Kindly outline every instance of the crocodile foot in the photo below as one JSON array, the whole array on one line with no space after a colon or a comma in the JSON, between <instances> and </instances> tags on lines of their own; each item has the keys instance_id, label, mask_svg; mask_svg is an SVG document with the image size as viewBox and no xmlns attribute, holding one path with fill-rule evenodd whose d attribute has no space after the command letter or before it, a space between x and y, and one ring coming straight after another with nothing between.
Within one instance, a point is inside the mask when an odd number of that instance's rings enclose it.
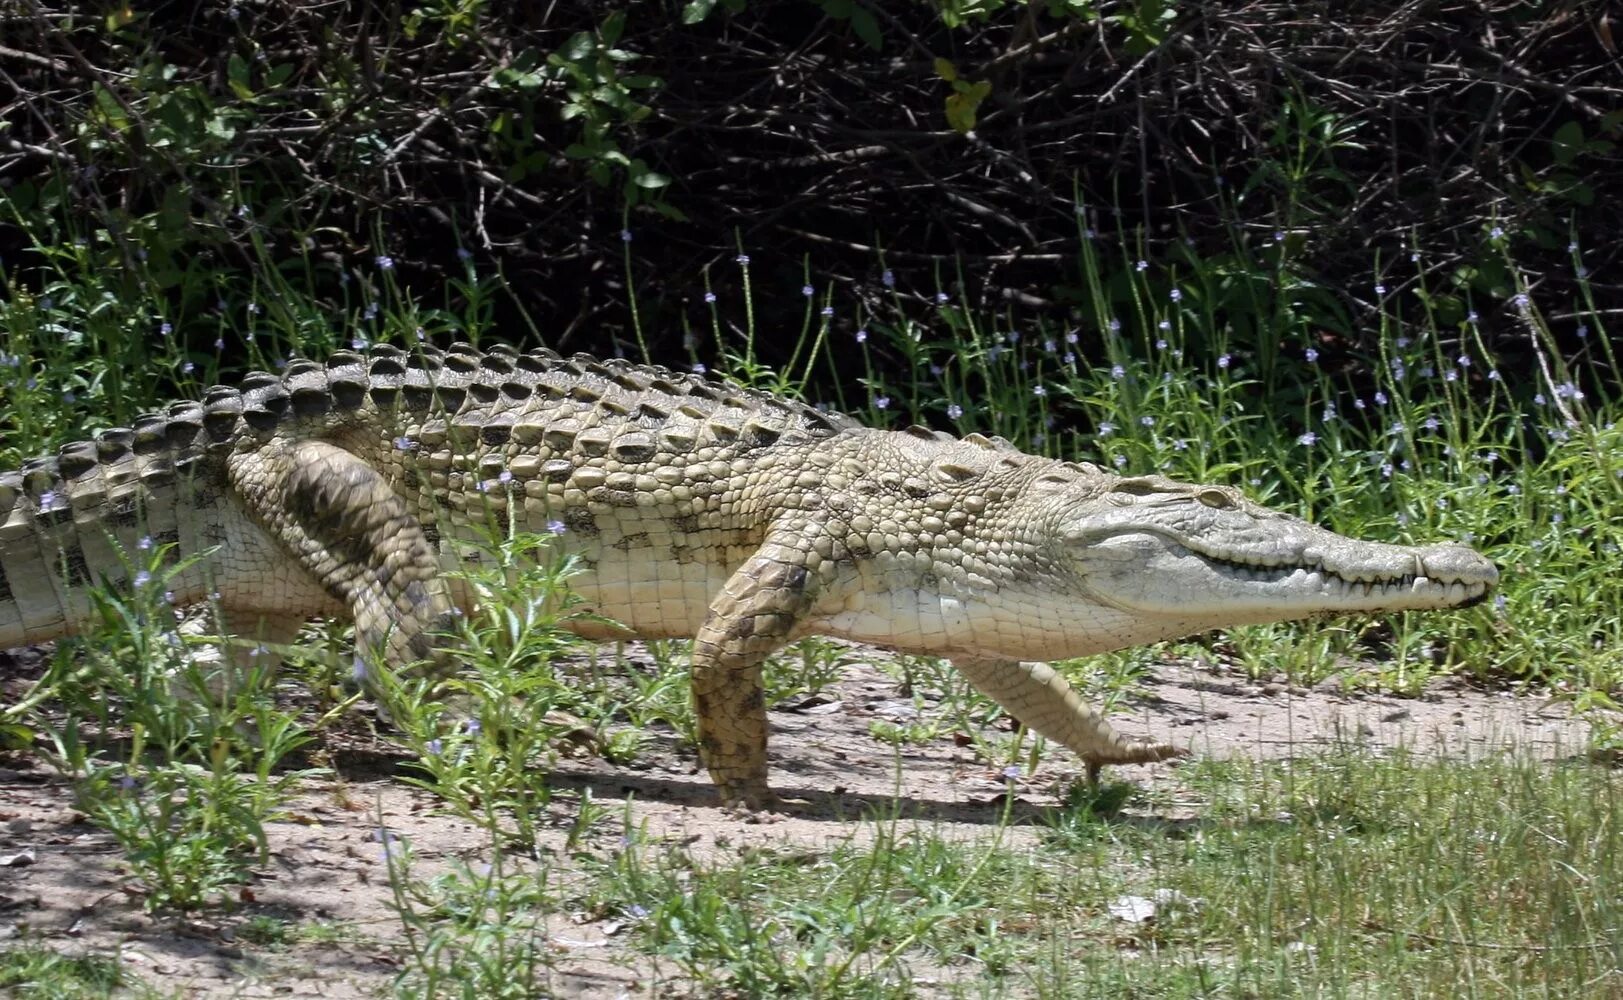
<instances>
[{"instance_id":1,"label":"crocodile foot","mask_svg":"<svg viewBox=\"0 0 1623 1000\"><path fill-rule=\"evenodd\" d=\"M1146 743L1134 744L1120 755L1103 758L1094 757L1085 760L1087 784L1091 787L1097 787L1102 767L1108 764L1121 764L1152 763L1167 760L1189 758L1192 752L1187 749L1166 744Z\"/></svg>"}]
</instances>

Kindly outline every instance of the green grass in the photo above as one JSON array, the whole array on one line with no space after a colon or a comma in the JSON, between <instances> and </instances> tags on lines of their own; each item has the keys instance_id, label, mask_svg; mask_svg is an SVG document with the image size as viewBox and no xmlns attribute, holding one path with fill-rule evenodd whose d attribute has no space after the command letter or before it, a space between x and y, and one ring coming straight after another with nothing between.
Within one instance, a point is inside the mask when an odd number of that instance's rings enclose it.
<instances>
[{"instance_id":1,"label":"green grass","mask_svg":"<svg viewBox=\"0 0 1623 1000\"><path fill-rule=\"evenodd\" d=\"M635 919L640 947L673 960L705 988L751 995L906 997L911 980L922 975L957 996L1596 996L1616 994L1623 960L1623 901L1616 896L1623 802L1606 772L1583 766L1550 767L1511 759L1441 762L1347 750L1281 764L1205 763L1183 770L1174 797L1189 817L1168 819L1154 801L1103 819L1081 806L1052 814L1036 840L1000 826L970 841L934 828L880 816L855 839L829 850L750 851L726 864L699 860L681 848L632 840L623 853L599 863L596 898ZM1135 898L1161 904L1142 922L1116 914Z\"/></svg>"},{"instance_id":2,"label":"green grass","mask_svg":"<svg viewBox=\"0 0 1623 1000\"><path fill-rule=\"evenodd\" d=\"M126 986L125 979L115 959L98 956L66 956L48 948L27 945L19 947L0 948L0 991L19 1000L86 1000L109 997L114 989ZM137 995L154 995L142 990Z\"/></svg>"},{"instance_id":3,"label":"green grass","mask_svg":"<svg viewBox=\"0 0 1623 1000\"><path fill-rule=\"evenodd\" d=\"M906 996L916 983L950 996L1605 996L1622 992L1617 797L1608 771L1500 758L1443 762L1347 750L1283 763L1197 762L1140 797L1118 785L1033 823L988 822L967 832L901 820L903 806L852 825L845 844L710 853L645 837L628 805L619 848L604 847L613 817L588 795L557 793L548 776L562 740L586 730L596 754L632 767L662 741L690 754L694 731L682 643L653 643L651 667L598 653L585 668L560 666L576 644L556 631L570 566L524 559L539 539L495 539L486 612L463 622L462 677L447 692L402 685L391 707L417 783L484 833L465 863L426 879L405 840L386 843L401 996L524 996L550 987L554 957L541 943L546 918L582 909L624 920L627 945L713 993L832 997ZM1132 238L1081 235L1076 313L1065 325L982 313L931 288L886 279L860 300L812 287L792 358L773 370L726 319L764 293L745 275L746 302L713 304L708 335L738 379L796 393L839 358L866 358L861 393L830 400L883 426L912 422L1005 435L1029 450L1127 470L1225 482L1345 533L1394 541L1457 539L1484 549L1504 570L1498 600L1476 610L1260 626L1063 665L1095 703L1110 707L1162 656L1220 658L1253 676L1414 692L1442 673L1544 686L1583 709L1607 709L1623 683L1623 518L1623 412L1610 342L1595 303L1556 304L1593 328L1564 356L1538 302L1476 303L1417 263L1404 289L1374 291L1372 350L1344 352L1322 299L1290 272L1288 245L1138 263ZM134 592L106 594L99 635L65 645L37 699L4 721L77 782L88 811L124 848L130 887L155 911L223 908L266 848L264 829L306 781L283 762L324 723L294 716L266 679L223 694L198 670L163 598L164 553L154 551ZM351 342L486 339L495 280L464 261L450 309L426 310L402 294L387 271L359 273L336 312L280 277L250 291L196 287L162 302L112 294L93 237L44 248L50 267L36 293L12 282L0 307L0 465L54 446L63 430L122 424L172 391L194 394L236 356L258 365ZM885 666L918 717L874 723L875 750L969 733L986 762L1035 768L1046 748L992 728L999 712L938 661L904 657ZM22 996L103 995L117 968L23 946L0 955L0 985ZM814 638L782 652L766 670L773 704L822 691L842 670L842 648ZM1471 307L1515 309L1537 369L1513 371L1487 345ZM263 918L244 928L246 945L284 950L332 932ZM175 342L172 301L207 310L220 334L211 352ZM342 673L329 650L296 647L292 666L323 695ZM1162 901L1152 922L1112 914L1135 899ZM1266 319L1267 341L1235 324L1241 308ZM1596 714L1600 745L1623 742L1609 715ZM562 821L564 851L545 850ZM1483 237L1510 261L1506 238Z\"/></svg>"}]
</instances>

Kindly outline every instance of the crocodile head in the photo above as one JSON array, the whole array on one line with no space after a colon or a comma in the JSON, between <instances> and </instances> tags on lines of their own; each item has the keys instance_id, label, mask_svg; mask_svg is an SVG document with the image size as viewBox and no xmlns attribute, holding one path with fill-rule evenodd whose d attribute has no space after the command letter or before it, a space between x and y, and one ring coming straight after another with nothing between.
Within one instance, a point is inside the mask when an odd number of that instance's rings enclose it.
<instances>
[{"instance_id":1,"label":"crocodile head","mask_svg":"<svg viewBox=\"0 0 1623 1000\"><path fill-rule=\"evenodd\" d=\"M1059 533L1079 584L1089 601L1141 620L1158 618L1223 625L1295 619L1322 614L1463 607L1483 601L1499 578L1494 564L1470 548L1449 544L1406 546L1351 539L1262 506L1225 487L1182 484L1159 477L1117 479L1106 490L1060 511Z\"/></svg>"}]
</instances>

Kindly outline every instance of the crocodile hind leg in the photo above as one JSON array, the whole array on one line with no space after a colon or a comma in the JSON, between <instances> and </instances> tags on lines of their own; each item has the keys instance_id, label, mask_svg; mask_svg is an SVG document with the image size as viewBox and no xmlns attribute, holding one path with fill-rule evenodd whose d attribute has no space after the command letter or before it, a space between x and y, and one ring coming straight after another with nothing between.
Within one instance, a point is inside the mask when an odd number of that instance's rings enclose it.
<instances>
[{"instance_id":1,"label":"crocodile hind leg","mask_svg":"<svg viewBox=\"0 0 1623 1000\"><path fill-rule=\"evenodd\" d=\"M403 500L378 471L354 455L325 441L300 441L233 455L227 464L232 486L244 496L246 509L261 512L261 525L322 588L354 616L362 681L374 680L365 672L377 663L396 670L435 654L435 634L447 628L454 612L446 582L439 574L439 554Z\"/></svg>"},{"instance_id":2,"label":"crocodile hind leg","mask_svg":"<svg viewBox=\"0 0 1623 1000\"><path fill-rule=\"evenodd\" d=\"M1153 762L1186 755L1186 751L1174 746L1128 737L1116 731L1100 712L1087 705L1063 677L1048 664L999 660L953 659L954 666L980 691L994 700L1022 724L1071 749L1086 763L1090 782L1096 781L1101 765Z\"/></svg>"},{"instance_id":3,"label":"crocodile hind leg","mask_svg":"<svg viewBox=\"0 0 1623 1000\"><path fill-rule=\"evenodd\" d=\"M767 729L762 666L769 655L790 639L797 621L811 603L804 553L793 546L769 543L731 576L712 603L693 643L692 684L701 759L726 804L758 809L772 804L767 781Z\"/></svg>"}]
</instances>

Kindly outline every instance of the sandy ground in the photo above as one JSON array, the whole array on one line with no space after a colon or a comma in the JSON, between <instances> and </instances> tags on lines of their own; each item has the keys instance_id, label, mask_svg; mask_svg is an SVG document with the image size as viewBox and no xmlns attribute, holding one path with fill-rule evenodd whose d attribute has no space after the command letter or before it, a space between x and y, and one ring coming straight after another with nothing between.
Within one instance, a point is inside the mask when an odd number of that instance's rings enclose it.
<instances>
[{"instance_id":1,"label":"sandy ground","mask_svg":"<svg viewBox=\"0 0 1623 1000\"><path fill-rule=\"evenodd\" d=\"M271 855L236 910L189 920L147 916L122 877L118 847L74 809L69 784L22 754L0 755L0 863L0 927L0 950L28 940L66 952L116 955L135 976L185 997L358 997L385 994L400 970L399 930L379 841L380 825L411 843L419 875L430 876L458 858L477 864L483 836L466 824L437 813L435 798L389 777L405 760L360 728L331 737L337 776L309 783L286 819L270 828ZM874 718L906 719L914 703L872 665L883 654L858 648L836 687L772 715L773 787L796 802L770 817L742 818L720 809L692 757L663 740L632 767L618 769L599 760L562 762L554 780L559 790L588 789L613 818L584 847L607 858L618 847L620 815L629 794L633 821L645 824L650 836L720 860L753 846L816 852L867 833L859 818L865 809L890 806L899 788L902 815L917 817L944 835L984 836L1002 813L1006 780L949 733L929 746L895 749L868 734ZM1253 683L1220 667L1172 663L1161 666L1128 711L1113 717L1119 728L1189 747L1197 756L1281 758L1352 744L1468 759L1512 749L1550 760L1585 753L1589 728L1559 703L1440 682L1420 698L1407 699ZM680 971L630 949L624 915L569 911L567 905L546 928L553 961L552 995L609 998L689 995ZM238 931L256 913L290 920L336 922L346 930L336 941L269 948L246 944ZM1017 816L1053 802L1053 790L1081 771L1075 757L1056 751L1019 789ZM1171 781L1167 764L1113 769L1110 777L1148 788ZM548 847L561 854L573 803L560 796Z\"/></svg>"}]
</instances>

